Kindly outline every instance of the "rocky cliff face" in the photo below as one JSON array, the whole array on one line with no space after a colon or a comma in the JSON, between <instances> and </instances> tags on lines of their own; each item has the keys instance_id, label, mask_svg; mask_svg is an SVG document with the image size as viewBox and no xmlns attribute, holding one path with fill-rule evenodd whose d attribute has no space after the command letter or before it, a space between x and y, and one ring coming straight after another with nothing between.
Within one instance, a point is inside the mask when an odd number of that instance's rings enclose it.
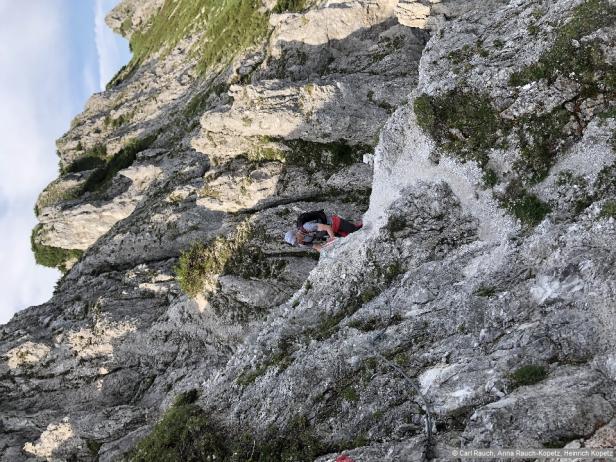
<instances>
[{"instance_id":1,"label":"rocky cliff face","mask_svg":"<svg viewBox=\"0 0 616 462\"><path fill-rule=\"evenodd\" d=\"M47 459L52 460L167 460L215 457L225 460L332 460L343 450L359 461L412 460L449 456L451 447L611 447L616 443L615 235L614 133L616 128L616 5L607 0L450 2L359 0L242 2L230 9L215 2L125 1L107 18L114 29L130 37L135 57L102 94L94 95L58 144L62 174L39 197L33 247L39 261L66 269L50 303L23 311L0 329L1 460ZM337 242L320 256L284 245L281 238L299 212L319 208L355 219L364 213L365 229Z\"/></svg>"}]
</instances>

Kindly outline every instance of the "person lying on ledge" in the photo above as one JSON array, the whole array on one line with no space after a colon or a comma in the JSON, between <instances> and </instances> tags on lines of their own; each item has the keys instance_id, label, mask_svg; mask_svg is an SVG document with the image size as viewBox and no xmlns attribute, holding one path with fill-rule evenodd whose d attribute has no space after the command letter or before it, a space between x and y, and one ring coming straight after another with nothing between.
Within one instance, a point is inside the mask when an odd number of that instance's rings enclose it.
<instances>
[{"instance_id":1,"label":"person lying on ledge","mask_svg":"<svg viewBox=\"0 0 616 462\"><path fill-rule=\"evenodd\" d=\"M284 238L287 243L293 246L298 246L309 247L319 252L324 248L331 244L337 237L345 237L354 232L362 228L362 222L353 223L334 214L329 216L322 210L316 211L302 213L297 219L296 228L286 232Z\"/></svg>"}]
</instances>

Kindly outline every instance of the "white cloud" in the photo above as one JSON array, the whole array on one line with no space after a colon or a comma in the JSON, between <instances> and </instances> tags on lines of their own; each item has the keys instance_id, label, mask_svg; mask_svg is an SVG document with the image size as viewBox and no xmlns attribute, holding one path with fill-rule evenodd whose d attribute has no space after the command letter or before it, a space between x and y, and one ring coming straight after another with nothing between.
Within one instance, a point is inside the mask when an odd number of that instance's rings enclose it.
<instances>
[{"instance_id":1,"label":"white cloud","mask_svg":"<svg viewBox=\"0 0 616 462\"><path fill-rule=\"evenodd\" d=\"M99 75L100 81L99 86L100 90L104 90L106 85L113 77L116 73L128 60L130 56L127 42L108 28L104 20L106 15L116 4L118 0L96 0L95 11L95 37L99 63Z\"/></svg>"},{"instance_id":2,"label":"white cloud","mask_svg":"<svg viewBox=\"0 0 616 462\"><path fill-rule=\"evenodd\" d=\"M3 266L0 281L0 323L7 322L14 312L27 306L44 302L49 298L58 275L58 271L36 266L30 248L30 232L35 223L33 205L38 194L57 173L57 163L54 141L67 127L71 117L70 110L69 65L62 12L57 3L44 0L30 0L26 3L0 1L0 102L0 202L4 205L0 211L0 260Z\"/></svg>"},{"instance_id":3,"label":"white cloud","mask_svg":"<svg viewBox=\"0 0 616 462\"><path fill-rule=\"evenodd\" d=\"M87 95L99 90L130 57L126 42L113 36L104 23L104 15L118 0L89 0L89 5L76 7L77 0L30 0L23 2L0 0L0 260L2 267L0 282L0 324L7 322L15 311L48 301L59 274L57 270L36 266L30 247L30 233L36 222L33 212L33 206L38 195L47 184L57 176L58 160L55 154L55 140L67 130L71 120ZM98 56L94 56L94 37ZM94 31L88 28L89 23L95 27Z\"/></svg>"},{"instance_id":4,"label":"white cloud","mask_svg":"<svg viewBox=\"0 0 616 462\"><path fill-rule=\"evenodd\" d=\"M0 218L0 228L3 234L0 249L0 260L3 265L3 272L0 287L2 294L0 301L0 323L6 323L15 312L28 306L43 303L50 298L54 284L61 274L56 270L42 267L36 265L30 249L29 236L35 221L18 210L13 210ZM29 204L21 204L25 207Z\"/></svg>"}]
</instances>

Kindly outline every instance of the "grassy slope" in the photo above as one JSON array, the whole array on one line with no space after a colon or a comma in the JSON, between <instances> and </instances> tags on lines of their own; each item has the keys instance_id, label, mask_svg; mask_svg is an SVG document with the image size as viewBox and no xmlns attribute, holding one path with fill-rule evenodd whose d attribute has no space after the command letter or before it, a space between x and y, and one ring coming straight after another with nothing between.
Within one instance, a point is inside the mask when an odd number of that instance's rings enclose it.
<instances>
[{"instance_id":1,"label":"grassy slope","mask_svg":"<svg viewBox=\"0 0 616 462\"><path fill-rule=\"evenodd\" d=\"M200 73L219 64L225 64L241 51L260 42L268 31L268 16L258 10L261 6L260 0L166 0L162 8L141 31L136 32L131 36L130 44L133 55L131 62L111 81L110 86L119 83L130 74L149 57L158 52L164 55L168 53L182 40L194 34L198 37L189 52L198 59L198 69Z\"/></svg>"}]
</instances>

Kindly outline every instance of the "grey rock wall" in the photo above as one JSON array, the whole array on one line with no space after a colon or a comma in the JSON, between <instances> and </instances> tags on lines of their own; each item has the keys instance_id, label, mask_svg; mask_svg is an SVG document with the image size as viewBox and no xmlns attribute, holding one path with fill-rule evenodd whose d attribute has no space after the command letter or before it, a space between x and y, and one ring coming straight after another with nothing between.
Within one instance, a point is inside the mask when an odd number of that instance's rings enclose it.
<instances>
[{"instance_id":1,"label":"grey rock wall","mask_svg":"<svg viewBox=\"0 0 616 462\"><path fill-rule=\"evenodd\" d=\"M257 448L272 436L296 432L298 419L310 439L321 443L318 462L332 461L343 450L358 461L448 459L452 447L605 447L614 446L616 361L614 259L614 74L615 6L606 0L423 2L369 0L317 2L304 12L270 16L272 33L261 47L247 51L217 75L197 76L189 38L168 55L147 61L123 82L93 97L58 144L63 167L69 166L97 144L106 145L109 156L122 151L131 139L152 139L99 190L75 194L91 172L66 172L38 200L41 245L86 251L63 278L49 303L25 310L0 329L0 460L117 460L147 434L180 392L199 390L198 404L231 441L248 432ZM281 235L301 210L321 208L353 218L364 215L364 230L337 242L316 261L312 253L282 245ZM216 237L232 239L249 226L254 232L199 295L191 299L180 290L174 269L180 254L195 242L213 243ZM138 28L161 4L123 2L107 20L118 31L128 18Z\"/></svg>"}]
</instances>

